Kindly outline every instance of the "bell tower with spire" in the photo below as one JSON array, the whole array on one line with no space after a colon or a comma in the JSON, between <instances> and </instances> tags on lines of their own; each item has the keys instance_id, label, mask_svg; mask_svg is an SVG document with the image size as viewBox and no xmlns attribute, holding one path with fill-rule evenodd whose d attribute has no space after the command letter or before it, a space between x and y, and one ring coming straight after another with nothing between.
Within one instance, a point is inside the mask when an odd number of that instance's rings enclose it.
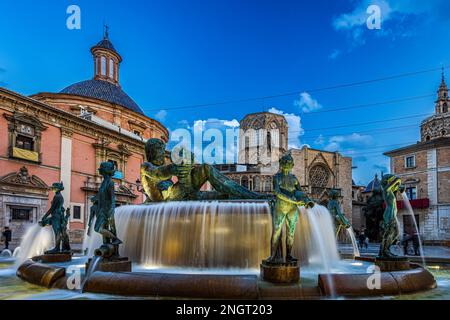
<instances>
[{"instance_id":1,"label":"bell tower with spire","mask_svg":"<svg viewBox=\"0 0 450 320\"><path fill-rule=\"evenodd\" d=\"M429 117L422 122L421 127L421 141L425 142L444 137L450 137L450 115L449 108L450 102L449 95L449 91L445 81L444 67L442 68L441 83L437 92L438 96L435 105L435 114Z\"/></svg>"},{"instance_id":2,"label":"bell tower with spire","mask_svg":"<svg viewBox=\"0 0 450 320\"><path fill-rule=\"evenodd\" d=\"M119 70L122 59L118 52L115 49L112 43L109 39L109 28L105 24L104 29L104 35L102 40L98 44L91 48L91 52L93 56L94 62L94 80L100 80L107 81L116 85L119 86Z\"/></svg>"},{"instance_id":3,"label":"bell tower with spire","mask_svg":"<svg viewBox=\"0 0 450 320\"><path fill-rule=\"evenodd\" d=\"M450 104L449 95L448 96L449 91L445 81L444 67L442 70L442 78L440 86L438 92L438 98L436 102L436 106L435 110L436 114L439 114L448 113L448 108Z\"/></svg>"}]
</instances>

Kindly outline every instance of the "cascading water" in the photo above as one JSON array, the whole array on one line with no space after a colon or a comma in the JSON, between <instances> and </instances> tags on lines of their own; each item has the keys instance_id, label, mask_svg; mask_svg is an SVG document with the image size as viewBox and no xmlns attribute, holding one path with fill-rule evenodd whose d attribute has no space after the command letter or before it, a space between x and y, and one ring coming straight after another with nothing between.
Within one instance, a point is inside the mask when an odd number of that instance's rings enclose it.
<instances>
[{"instance_id":1,"label":"cascading water","mask_svg":"<svg viewBox=\"0 0 450 320\"><path fill-rule=\"evenodd\" d=\"M13 255L11 251L7 249L4 250L0 252L0 257L5 258L11 257Z\"/></svg>"},{"instance_id":2,"label":"cascading water","mask_svg":"<svg viewBox=\"0 0 450 320\"><path fill-rule=\"evenodd\" d=\"M102 242L102 236L93 230L93 226L95 225L95 219L96 221L95 217L92 222L92 229L90 237L88 234L88 228L85 229L85 233L84 234L82 247L83 253L86 256L85 259L86 260L94 255L94 251L101 246Z\"/></svg>"},{"instance_id":3,"label":"cascading water","mask_svg":"<svg viewBox=\"0 0 450 320\"><path fill-rule=\"evenodd\" d=\"M266 201L190 201L188 202L172 202L143 205L124 206L116 209L115 217L118 236L124 241L120 247L121 255L129 257L132 261L149 267L169 267L223 269L257 269L262 260L270 256L270 240L272 229L270 208ZM320 270L329 270L339 258L335 239L333 222L328 210L324 207L318 205L312 210L301 210L294 246L294 256L299 257L302 264L312 264ZM85 244L87 251L92 253L101 243L101 237L93 231L91 239L86 239Z\"/></svg>"},{"instance_id":4,"label":"cascading water","mask_svg":"<svg viewBox=\"0 0 450 320\"><path fill-rule=\"evenodd\" d=\"M133 206L121 207L116 210L116 223L118 230L118 236L125 242L121 246L121 254L130 257L132 261L151 266L163 266L205 268L257 268L260 262L269 255L267 244L270 238L271 226L271 220L269 206L264 202L242 202L192 201L190 202L172 202L140 206Z\"/></svg>"},{"instance_id":5,"label":"cascading water","mask_svg":"<svg viewBox=\"0 0 450 320\"><path fill-rule=\"evenodd\" d=\"M52 247L54 243L53 233L50 227L42 227L38 224L32 224L27 230L20 244L20 248L18 252L14 252L16 259L15 264L16 268L26 260L30 258L44 254L44 252Z\"/></svg>"},{"instance_id":6,"label":"cascading water","mask_svg":"<svg viewBox=\"0 0 450 320\"><path fill-rule=\"evenodd\" d=\"M360 257L360 253L358 245L354 231L352 227L348 228L347 227L346 231L348 235L348 236L351 240L353 248L354 257Z\"/></svg>"},{"instance_id":7,"label":"cascading water","mask_svg":"<svg viewBox=\"0 0 450 320\"><path fill-rule=\"evenodd\" d=\"M419 245L420 255L422 262L422 264L425 268L426 264L423 250L422 241L422 240L420 236L420 231L418 227L417 222L415 218L414 212L407 195L404 191L402 194L403 201L405 205L406 209L406 210L411 217L418 239Z\"/></svg>"},{"instance_id":8,"label":"cascading water","mask_svg":"<svg viewBox=\"0 0 450 320\"><path fill-rule=\"evenodd\" d=\"M337 247L337 243L335 233L335 229L333 224L333 220L328 210L324 207L316 204L313 208L305 210L302 215L305 217L307 225L309 225L309 228L301 228L300 232L307 238L303 240L307 247L308 260L309 264L324 272L329 273L331 272L331 268L337 264L340 260Z\"/></svg>"},{"instance_id":9,"label":"cascading water","mask_svg":"<svg viewBox=\"0 0 450 320\"><path fill-rule=\"evenodd\" d=\"M81 286L81 290L82 294L84 292L84 288L87 282L90 278L91 276L96 270L100 261L102 260L101 256L94 256L92 259L88 269L85 274L85 276L83 282Z\"/></svg>"}]
</instances>

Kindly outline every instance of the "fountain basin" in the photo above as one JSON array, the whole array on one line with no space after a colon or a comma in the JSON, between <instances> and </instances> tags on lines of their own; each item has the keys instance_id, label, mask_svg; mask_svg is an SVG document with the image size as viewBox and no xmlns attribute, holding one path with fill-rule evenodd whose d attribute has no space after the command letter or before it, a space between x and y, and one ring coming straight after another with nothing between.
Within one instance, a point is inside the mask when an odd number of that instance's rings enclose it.
<instances>
[{"instance_id":1,"label":"fountain basin","mask_svg":"<svg viewBox=\"0 0 450 320\"><path fill-rule=\"evenodd\" d=\"M53 286L58 279L65 277L66 273L66 269L62 267L57 267L51 266L36 262L32 260L28 260L20 265L16 272L17 276L23 280L32 284L49 288L53 287Z\"/></svg>"},{"instance_id":2,"label":"fountain basin","mask_svg":"<svg viewBox=\"0 0 450 320\"><path fill-rule=\"evenodd\" d=\"M414 293L432 289L437 286L434 277L425 269L416 264L412 264L412 270L380 273L380 289L370 290L367 285L367 279L374 274L319 274L318 284L311 285L306 283L288 284L273 284L262 280L257 275L241 274L194 274L172 273L116 272L118 273L97 271L92 274L84 286L84 292L118 295L135 297L139 296L150 297L200 299L317 299L332 295L350 297L390 296ZM67 278L64 267L51 266L29 260L20 266L17 275L22 279L30 283L48 288L67 289ZM333 288L329 286L330 278L333 284Z\"/></svg>"},{"instance_id":3,"label":"fountain basin","mask_svg":"<svg viewBox=\"0 0 450 320\"><path fill-rule=\"evenodd\" d=\"M413 293L430 290L436 288L436 282L433 276L430 272L419 265L411 263L411 269L407 270L388 272L382 272L378 274L379 278L379 287L371 286L374 284L371 280L375 281L376 274L337 274L319 275L319 286L323 294L327 296L335 295L349 297L361 297L389 295L393 296ZM333 287L329 286L332 282Z\"/></svg>"}]
</instances>

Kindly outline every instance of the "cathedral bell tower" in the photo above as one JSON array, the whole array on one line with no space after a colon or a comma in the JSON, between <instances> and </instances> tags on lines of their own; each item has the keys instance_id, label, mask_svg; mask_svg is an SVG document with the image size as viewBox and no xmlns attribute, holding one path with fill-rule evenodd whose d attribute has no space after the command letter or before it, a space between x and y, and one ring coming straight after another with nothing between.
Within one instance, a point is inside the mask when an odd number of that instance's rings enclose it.
<instances>
[{"instance_id":1,"label":"cathedral bell tower","mask_svg":"<svg viewBox=\"0 0 450 320\"><path fill-rule=\"evenodd\" d=\"M448 113L448 109L450 102L448 94L448 88L445 81L444 69L442 72L442 79L438 92L438 98L436 102L436 106L435 110L436 114L441 114Z\"/></svg>"}]
</instances>

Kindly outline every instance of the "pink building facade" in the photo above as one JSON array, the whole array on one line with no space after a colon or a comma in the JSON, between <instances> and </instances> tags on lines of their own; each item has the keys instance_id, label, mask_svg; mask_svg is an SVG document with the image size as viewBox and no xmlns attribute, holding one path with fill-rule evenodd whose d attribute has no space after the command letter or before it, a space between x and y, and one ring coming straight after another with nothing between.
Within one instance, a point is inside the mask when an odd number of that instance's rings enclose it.
<instances>
[{"instance_id":1,"label":"pink building facade","mask_svg":"<svg viewBox=\"0 0 450 320\"><path fill-rule=\"evenodd\" d=\"M97 192L101 179L96 170L102 161L112 161L116 166L116 198L118 205L142 203L144 199L137 183L139 178L140 165L145 161L144 146L146 140L153 137L168 141L168 131L161 123L146 116L135 102L122 90L119 80L121 58L105 33L104 39L91 49L94 60L94 78L74 84L57 93L41 93L27 97L0 87L0 227L9 226L13 233L13 246L18 245L23 234L28 226L39 221L48 208L53 196L48 187L54 182L63 181L65 188L63 194L65 201L64 207L71 209L70 228L71 242L82 242L89 215L89 198Z\"/></svg>"}]
</instances>

